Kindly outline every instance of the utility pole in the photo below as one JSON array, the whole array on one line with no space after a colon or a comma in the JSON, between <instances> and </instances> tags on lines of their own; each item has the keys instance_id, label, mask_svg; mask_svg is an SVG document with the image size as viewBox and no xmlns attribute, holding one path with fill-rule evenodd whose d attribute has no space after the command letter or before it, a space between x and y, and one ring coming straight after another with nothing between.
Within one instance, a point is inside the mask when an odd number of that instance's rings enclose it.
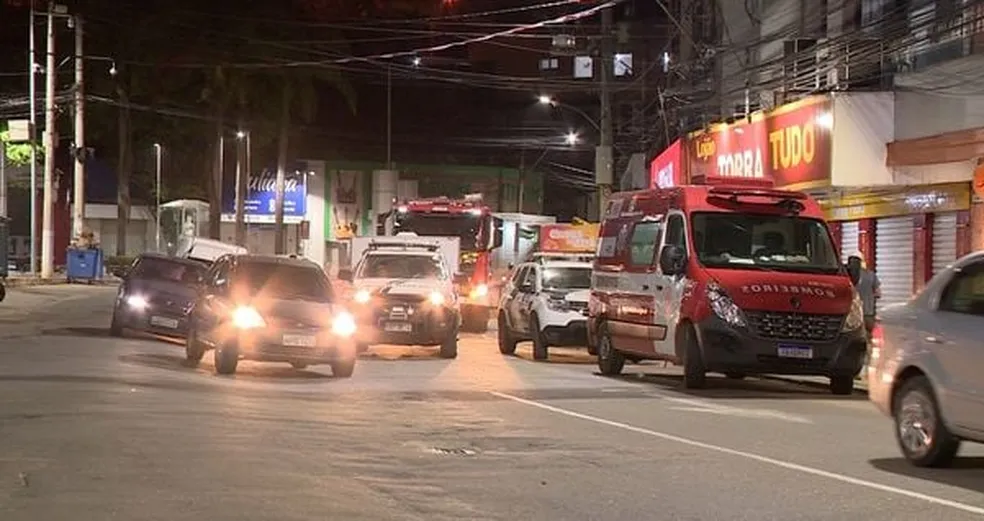
<instances>
[{"instance_id":1,"label":"utility pole","mask_svg":"<svg viewBox=\"0 0 984 521\"><path fill-rule=\"evenodd\" d=\"M36 275L38 267L37 260L37 160L36 154L37 144L36 139L37 117L37 87L36 83L37 67L36 56L35 15L34 2L30 1L29 47L29 58L30 124L30 244L30 261L29 274Z\"/></svg>"},{"instance_id":2,"label":"utility pole","mask_svg":"<svg viewBox=\"0 0 984 521\"><path fill-rule=\"evenodd\" d=\"M45 166L43 184L42 219L41 279L51 279L54 274L54 243L53 214L56 135L55 93L56 83L56 63L55 59L56 45L54 22L54 1L48 3L47 19L46 78L46 90L45 153Z\"/></svg>"},{"instance_id":3,"label":"utility pole","mask_svg":"<svg viewBox=\"0 0 984 521\"><path fill-rule=\"evenodd\" d=\"M392 65L388 63L387 70L387 111L386 134L386 169L391 171L393 166L392 161Z\"/></svg>"},{"instance_id":4,"label":"utility pole","mask_svg":"<svg viewBox=\"0 0 984 521\"><path fill-rule=\"evenodd\" d=\"M286 177L290 116L291 94L286 78L283 85L280 129L278 141L278 160L275 185L275 202L274 209L275 233L274 240L275 254L281 255L286 253L286 246L284 224Z\"/></svg>"},{"instance_id":5,"label":"utility pole","mask_svg":"<svg viewBox=\"0 0 984 521\"><path fill-rule=\"evenodd\" d=\"M243 169L243 148L245 136L244 132L240 131L237 135L235 178L235 192L234 207L235 219L234 223L235 235L235 244L242 246L245 244L245 234L240 223L244 223L244 196L246 183L244 178Z\"/></svg>"},{"instance_id":6,"label":"utility pole","mask_svg":"<svg viewBox=\"0 0 984 521\"><path fill-rule=\"evenodd\" d=\"M518 173L517 213L523 213L524 204L525 172L526 168L525 161L525 149L520 149L520 161Z\"/></svg>"},{"instance_id":7,"label":"utility pole","mask_svg":"<svg viewBox=\"0 0 984 521\"><path fill-rule=\"evenodd\" d=\"M156 201L155 210L155 248L157 252L161 252L161 202L162 180L162 145L158 143L154 143L155 155L155 197ZM182 221L181 225L185 224Z\"/></svg>"},{"instance_id":8,"label":"utility pole","mask_svg":"<svg viewBox=\"0 0 984 521\"><path fill-rule=\"evenodd\" d=\"M6 170L6 145L0 140L0 216L4 217L8 217Z\"/></svg>"},{"instance_id":9,"label":"utility pole","mask_svg":"<svg viewBox=\"0 0 984 521\"><path fill-rule=\"evenodd\" d=\"M73 200L73 237L77 238L82 236L84 229L85 203L85 172L87 153L86 154L84 113L85 107L84 86L83 21L81 17L76 16L74 21L75 25L75 57L74 128L75 134Z\"/></svg>"},{"instance_id":10,"label":"utility pole","mask_svg":"<svg viewBox=\"0 0 984 521\"><path fill-rule=\"evenodd\" d=\"M598 194L598 217L602 216L613 182L613 120L610 81L613 74L614 58L613 32L614 28L613 9L609 7L602 10L601 47L600 94L601 115L600 128L601 133L600 144L596 149L595 160L595 171Z\"/></svg>"}]
</instances>

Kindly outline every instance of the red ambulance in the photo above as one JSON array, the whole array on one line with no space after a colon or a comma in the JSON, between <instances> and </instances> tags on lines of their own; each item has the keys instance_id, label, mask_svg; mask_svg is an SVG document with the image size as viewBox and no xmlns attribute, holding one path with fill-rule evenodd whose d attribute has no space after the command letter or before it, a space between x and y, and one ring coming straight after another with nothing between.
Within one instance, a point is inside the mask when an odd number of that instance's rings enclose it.
<instances>
[{"instance_id":1,"label":"red ambulance","mask_svg":"<svg viewBox=\"0 0 984 521\"><path fill-rule=\"evenodd\" d=\"M867 350L861 302L842 266L819 205L804 193L776 190L767 183L744 179L743 184L693 185L613 194L607 206L598 241L589 305L588 340L603 375L620 374L626 361L665 360L683 365L686 388L700 388L706 385L706 373L715 372L737 380L751 374L819 375L829 377L832 394L850 394Z\"/></svg>"}]
</instances>

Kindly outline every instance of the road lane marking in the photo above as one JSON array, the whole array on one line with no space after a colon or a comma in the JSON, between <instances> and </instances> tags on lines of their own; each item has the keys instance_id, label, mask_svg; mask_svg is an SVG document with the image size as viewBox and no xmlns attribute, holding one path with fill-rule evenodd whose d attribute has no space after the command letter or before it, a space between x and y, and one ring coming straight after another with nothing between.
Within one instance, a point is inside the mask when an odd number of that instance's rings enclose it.
<instances>
[{"instance_id":1,"label":"road lane marking","mask_svg":"<svg viewBox=\"0 0 984 521\"><path fill-rule=\"evenodd\" d=\"M984 516L984 508L901 488L870 481L753 453L742 451L636 426L602 418L495 391L489 391L493 396L570 417L588 421L677 443L750 460L798 472L914 499L978 515Z\"/></svg>"},{"instance_id":2,"label":"road lane marking","mask_svg":"<svg viewBox=\"0 0 984 521\"><path fill-rule=\"evenodd\" d=\"M772 419L802 424L811 424L815 422L805 417L770 409L762 409L731 407L700 400L662 396L663 399L680 405L669 409L691 412L698 412L745 418Z\"/></svg>"}]
</instances>

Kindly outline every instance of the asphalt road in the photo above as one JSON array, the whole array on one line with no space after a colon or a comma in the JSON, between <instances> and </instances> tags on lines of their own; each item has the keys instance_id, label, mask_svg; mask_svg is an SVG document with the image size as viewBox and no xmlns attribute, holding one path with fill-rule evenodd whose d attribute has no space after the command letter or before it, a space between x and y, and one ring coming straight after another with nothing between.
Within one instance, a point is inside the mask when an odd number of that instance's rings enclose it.
<instances>
[{"instance_id":1,"label":"asphalt road","mask_svg":"<svg viewBox=\"0 0 984 521\"><path fill-rule=\"evenodd\" d=\"M597 377L588 357L565 350L547 363L531 362L526 344L518 357L500 357L492 335L464 337L457 361L440 361L430 349L378 348L361 360L352 379L334 380L327 367L299 372L285 366L244 363L235 377L215 377L209 355L200 368L184 368L182 346L153 339L105 337L113 288L34 288L35 295L13 295L0 306L0 520L429 520L886 520L944 519L954 521L984 518L984 449L966 446L958 469L914 472L899 459L888 421L877 414L862 395L842 398L803 384L766 380L735 382L714 379L710 389L697 393L680 392L677 371L651 366L628 366L625 379Z\"/></svg>"}]
</instances>

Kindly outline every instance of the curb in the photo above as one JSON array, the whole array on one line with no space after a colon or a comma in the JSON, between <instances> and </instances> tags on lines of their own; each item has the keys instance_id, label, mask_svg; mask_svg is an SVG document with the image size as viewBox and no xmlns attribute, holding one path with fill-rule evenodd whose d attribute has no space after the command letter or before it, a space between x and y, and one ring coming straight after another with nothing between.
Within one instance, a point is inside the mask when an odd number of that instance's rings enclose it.
<instances>
[{"instance_id":1,"label":"curb","mask_svg":"<svg viewBox=\"0 0 984 521\"><path fill-rule=\"evenodd\" d=\"M12 277L4 280L4 285L8 288L40 286L68 285L69 283L67 279L61 277L50 279L45 279L29 277ZM91 281L91 283L85 282L72 282L71 284L84 285L103 286L118 285L120 281L114 278L105 278Z\"/></svg>"},{"instance_id":2,"label":"curb","mask_svg":"<svg viewBox=\"0 0 984 521\"><path fill-rule=\"evenodd\" d=\"M781 375L762 374L757 376L763 379L777 381L800 384L810 387L826 389L828 388L828 383ZM854 393L862 393L866 395L868 394L868 390L866 382L862 387L857 384L862 382L856 379L856 385L854 389Z\"/></svg>"}]
</instances>

